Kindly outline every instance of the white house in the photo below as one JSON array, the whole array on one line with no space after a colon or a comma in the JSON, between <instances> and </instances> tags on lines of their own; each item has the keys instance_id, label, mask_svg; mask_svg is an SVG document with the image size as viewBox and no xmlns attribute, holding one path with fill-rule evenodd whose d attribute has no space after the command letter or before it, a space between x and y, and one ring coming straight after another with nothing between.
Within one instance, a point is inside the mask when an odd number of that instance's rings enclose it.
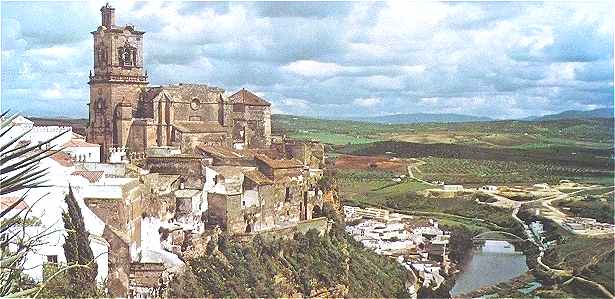
<instances>
[{"instance_id":1,"label":"white house","mask_svg":"<svg viewBox=\"0 0 615 299\"><path fill-rule=\"evenodd\" d=\"M66 208L65 197L68 193L68 185L75 186L74 191L78 190L80 185L89 184L89 181L82 177L71 176L75 169L70 160L63 159L62 155L57 155L44 159L40 162L42 168L48 168L49 173L46 177L49 187L44 187L27 190L21 190L7 195L2 199L3 203L6 198L15 197L19 198L25 194L25 200L24 207L30 209L28 217L38 220L38 224L27 229L26 233L31 236L44 232L43 245L37 246L36 250L29 252L25 259L24 273L36 281L41 281L43 277L43 265L50 262L57 263L66 263L63 247L65 237L64 224L61 217L62 213ZM85 204L79 192L74 192L75 197L81 209L86 229L90 234L90 246L96 259L98 267L97 281L103 282L108 274L108 249L109 245L102 237L104 224Z\"/></svg>"},{"instance_id":2,"label":"white house","mask_svg":"<svg viewBox=\"0 0 615 299\"><path fill-rule=\"evenodd\" d=\"M488 193L493 193L497 192L497 187L492 185L485 185L480 188L480 191Z\"/></svg>"},{"instance_id":3,"label":"white house","mask_svg":"<svg viewBox=\"0 0 615 299\"><path fill-rule=\"evenodd\" d=\"M464 189L462 185L443 185L443 190L446 191L463 191L463 189Z\"/></svg>"},{"instance_id":4,"label":"white house","mask_svg":"<svg viewBox=\"0 0 615 299\"><path fill-rule=\"evenodd\" d=\"M76 136L64 144L63 145L64 148L63 151L70 155L74 161L89 162L100 162L100 145L87 142L78 135L76 134L72 134Z\"/></svg>"}]
</instances>

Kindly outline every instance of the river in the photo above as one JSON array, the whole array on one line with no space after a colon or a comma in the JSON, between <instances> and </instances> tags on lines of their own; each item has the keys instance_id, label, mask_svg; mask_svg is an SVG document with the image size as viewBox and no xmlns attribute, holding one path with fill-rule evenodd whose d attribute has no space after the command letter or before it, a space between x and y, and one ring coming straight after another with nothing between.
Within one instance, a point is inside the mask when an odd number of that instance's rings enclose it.
<instances>
[{"instance_id":1,"label":"river","mask_svg":"<svg viewBox=\"0 0 615 299\"><path fill-rule=\"evenodd\" d=\"M514 246L505 241L488 240L479 248L475 247L461 273L457 275L456 281L451 293L452 296L457 296L471 292L480 288L495 285L521 275L527 272L526 257L523 253L515 250Z\"/></svg>"}]
</instances>

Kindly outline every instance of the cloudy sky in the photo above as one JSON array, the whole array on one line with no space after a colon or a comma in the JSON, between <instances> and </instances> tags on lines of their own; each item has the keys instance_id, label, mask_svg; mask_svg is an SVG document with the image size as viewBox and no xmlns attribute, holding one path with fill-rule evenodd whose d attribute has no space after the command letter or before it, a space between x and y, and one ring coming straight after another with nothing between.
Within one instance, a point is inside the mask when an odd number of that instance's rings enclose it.
<instances>
[{"instance_id":1,"label":"cloudy sky","mask_svg":"<svg viewBox=\"0 0 615 299\"><path fill-rule=\"evenodd\" d=\"M151 84L200 83L222 87L230 94L244 86L271 101L275 112L322 117L379 115L399 113L457 113L498 118L516 118L575 109L584 110L614 106L613 69L613 1L585 3L573 2L262 2L148 2L110 1L116 9L117 24L131 23L145 32L145 61ZM88 73L93 63L91 32L100 25L100 8L105 2L1 2L1 75L2 110L10 109L33 115L87 117Z\"/></svg>"}]
</instances>

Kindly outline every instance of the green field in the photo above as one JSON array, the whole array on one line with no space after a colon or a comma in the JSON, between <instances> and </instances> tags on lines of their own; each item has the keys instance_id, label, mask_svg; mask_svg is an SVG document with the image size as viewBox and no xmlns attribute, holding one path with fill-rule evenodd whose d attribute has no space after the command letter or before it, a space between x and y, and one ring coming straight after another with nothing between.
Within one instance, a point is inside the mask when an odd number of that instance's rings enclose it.
<instances>
[{"instance_id":1,"label":"green field","mask_svg":"<svg viewBox=\"0 0 615 299\"><path fill-rule=\"evenodd\" d=\"M381 141L380 139L376 139L367 137L359 136L354 136L347 134L334 133L330 132L306 131L298 131L289 133L288 137L296 139L305 140L311 140L318 141L323 143L335 145L356 144L368 143L372 142Z\"/></svg>"},{"instance_id":2,"label":"green field","mask_svg":"<svg viewBox=\"0 0 615 299\"><path fill-rule=\"evenodd\" d=\"M357 143L368 140L393 140L423 143L447 143L477 145L487 147L538 148L568 146L583 148L591 148L608 149L613 147L613 119L554 120L548 121L519 121L515 120L484 122L454 123L443 124L439 123L397 124L393 125L339 120L326 120L286 115L272 115L273 134L292 136L304 139L318 138L321 133L323 137L339 136L348 139L357 139ZM345 142L322 139L323 142L331 142L331 144L348 144Z\"/></svg>"}]
</instances>

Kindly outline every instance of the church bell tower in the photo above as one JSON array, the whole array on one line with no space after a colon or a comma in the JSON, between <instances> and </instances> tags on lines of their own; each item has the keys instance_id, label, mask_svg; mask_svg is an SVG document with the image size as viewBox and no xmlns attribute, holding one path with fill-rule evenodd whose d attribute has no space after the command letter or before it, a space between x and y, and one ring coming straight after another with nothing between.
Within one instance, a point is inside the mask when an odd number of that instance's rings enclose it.
<instances>
[{"instance_id":1,"label":"church bell tower","mask_svg":"<svg viewBox=\"0 0 615 299\"><path fill-rule=\"evenodd\" d=\"M142 88L148 84L147 75L143 66L143 36L145 32L135 30L132 25L119 26L115 25L115 9L107 4L101 8L102 23L96 30L92 32L94 44L94 66L89 77L90 92L89 113L89 123L86 131L87 141L101 145L101 160L108 161L110 148L121 147L126 146L126 135L121 132L129 130L121 119L127 119L126 112L136 108Z\"/></svg>"}]
</instances>

